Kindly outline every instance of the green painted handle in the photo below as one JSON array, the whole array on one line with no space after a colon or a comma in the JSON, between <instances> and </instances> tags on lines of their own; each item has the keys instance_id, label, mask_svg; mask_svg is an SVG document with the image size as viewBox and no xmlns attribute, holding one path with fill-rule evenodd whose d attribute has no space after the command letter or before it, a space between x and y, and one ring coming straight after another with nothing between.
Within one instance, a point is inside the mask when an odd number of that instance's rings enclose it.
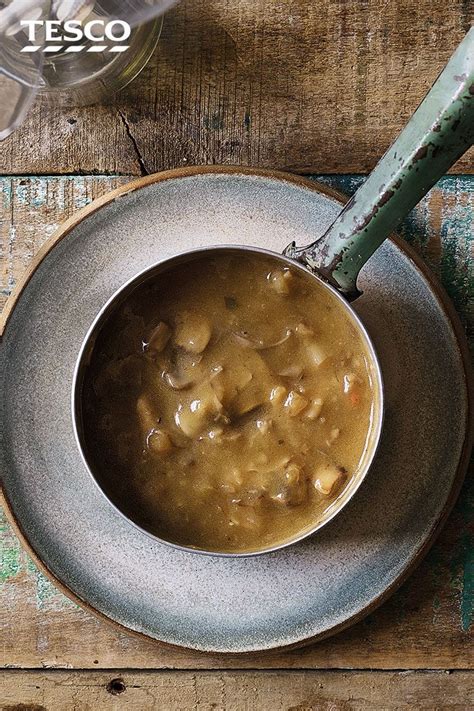
<instances>
[{"instance_id":1,"label":"green painted handle","mask_svg":"<svg viewBox=\"0 0 474 711\"><path fill-rule=\"evenodd\" d=\"M313 244L302 248L291 245L284 252L319 274L351 299L358 295L356 281L360 269L393 229L474 142L474 27L472 27L402 132L380 161L364 183L350 200L325 234Z\"/></svg>"}]
</instances>

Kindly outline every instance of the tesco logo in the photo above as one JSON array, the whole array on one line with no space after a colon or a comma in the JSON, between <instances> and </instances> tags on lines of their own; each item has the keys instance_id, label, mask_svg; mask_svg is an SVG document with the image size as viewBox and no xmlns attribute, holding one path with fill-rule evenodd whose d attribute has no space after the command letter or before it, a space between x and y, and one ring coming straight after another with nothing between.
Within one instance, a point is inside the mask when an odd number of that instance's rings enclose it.
<instances>
[{"instance_id":1,"label":"tesco logo","mask_svg":"<svg viewBox=\"0 0 474 711\"><path fill-rule=\"evenodd\" d=\"M131 36L131 26L123 20L112 20L107 22L98 19L83 23L77 20L67 20L63 22L59 20L33 20L21 21L21 25L26 29L28 38L32 44L23 46L21 52L33 52L41 50L44 52L56 52L60 50L67 52L99 52L107 50L111 52L122 52L128 49L128 45L121 44ZM39 32L40 28L44 30L44 36L45 42L44 46L40 45ZM106 40L113 42L113 46L100 44ZM81 44L84 40L93 43L88 46Z\"/></svg>"}]
</instances>

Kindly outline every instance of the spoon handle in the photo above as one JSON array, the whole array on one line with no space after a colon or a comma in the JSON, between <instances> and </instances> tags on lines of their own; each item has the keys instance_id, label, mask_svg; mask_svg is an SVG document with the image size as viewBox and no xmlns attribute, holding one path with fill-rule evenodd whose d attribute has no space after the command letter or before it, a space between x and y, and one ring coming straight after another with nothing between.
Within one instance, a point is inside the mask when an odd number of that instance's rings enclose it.
<instances>
[{"instance_id":1,"label":"spoon handle","mask_svg":"<svg viewBox=\"0 0 474 711\"><path fill-rule=\"evenodd\" d=\"M355 298L358 294L356 283L359 270L395 227L430 189L474 142L474 25L460 44L425 98L401 133L376 166L365 182L349 201L326 233L313 244L300 248L292 244L285 251L286 255L296 259L318 273L349 298Z\"/></svg>"}]
</instances>

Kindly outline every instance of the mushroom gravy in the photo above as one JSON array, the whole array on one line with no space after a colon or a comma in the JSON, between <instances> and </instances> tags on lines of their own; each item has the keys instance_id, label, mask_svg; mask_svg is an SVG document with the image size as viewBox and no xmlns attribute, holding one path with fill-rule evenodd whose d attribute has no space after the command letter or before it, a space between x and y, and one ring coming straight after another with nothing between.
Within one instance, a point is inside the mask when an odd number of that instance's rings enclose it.
<instances>
[{"instance_id":1,"label":"mushroom gravy","mask_svg":"<svg viewBox=\"0 0 474 711\"><path fill-rule=\"evenodd\" d=\"M374 377L374 366L366 342L335 294L301 270L256 253L248 256L222 255L194 259L146 280L118 305L97 336L84 377L82 423L86 455L102 488L121 511L143 528L165 540L193 548L219 552L250 552L278 545L313 528L343 494L365 462L371 441L374 417L378 405Z\"/></svg>"}]
</instances>

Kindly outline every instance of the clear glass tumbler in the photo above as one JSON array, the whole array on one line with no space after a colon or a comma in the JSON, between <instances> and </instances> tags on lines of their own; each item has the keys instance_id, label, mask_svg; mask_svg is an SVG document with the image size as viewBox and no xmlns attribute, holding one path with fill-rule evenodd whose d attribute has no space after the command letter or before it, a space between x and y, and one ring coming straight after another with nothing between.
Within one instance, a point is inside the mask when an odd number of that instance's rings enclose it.
<instances>
[{"instance_id":1,"label":"clear glass tumbler","mask_svg":"<svg viewBox=\"0 0 474 711\"><path fill-rule=\"evenodd\" d=\"M0 0L0 140L4 138L21 123L38 92L56 104L72 106L94 103L117 92L131 82L144 67L155 50L161 31L164 12L178 0Z\"/></svg>"}]
</instances>

